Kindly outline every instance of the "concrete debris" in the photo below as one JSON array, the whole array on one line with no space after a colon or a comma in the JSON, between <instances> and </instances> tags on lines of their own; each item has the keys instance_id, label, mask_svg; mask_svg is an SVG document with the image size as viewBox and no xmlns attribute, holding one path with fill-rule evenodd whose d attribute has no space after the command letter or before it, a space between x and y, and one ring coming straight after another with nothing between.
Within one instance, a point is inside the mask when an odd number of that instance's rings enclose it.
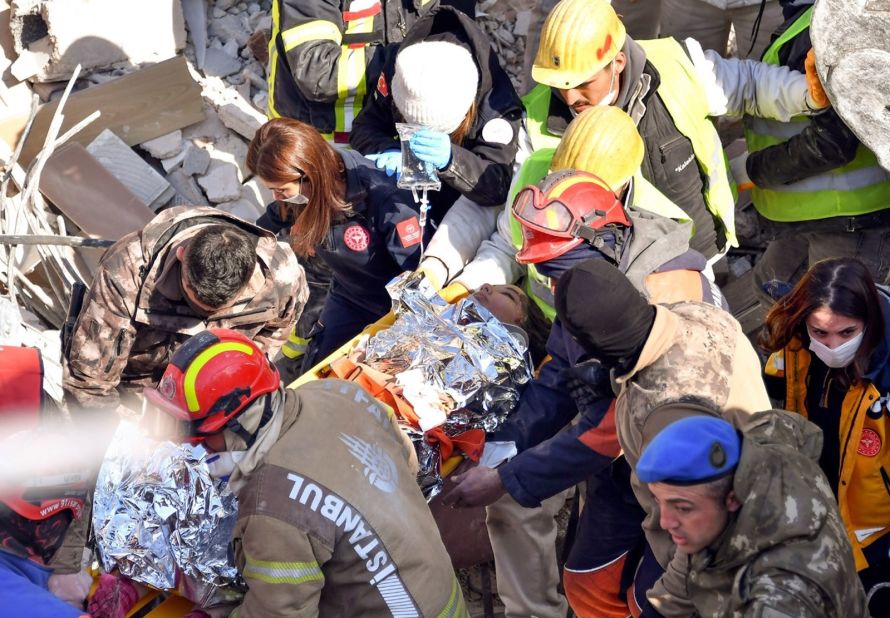
<instances>
[{"instance_id":1,"label":"concrete debris","mask_svg":"<svg viewBox=\"0 0 890 618\"><path fill-rule=\"evenodd\" d=\"M194 178L185 174L182 170L176 169L167 175L167 181L176 189L176 194L172 205L182 205L205 206L209 205L208 200L202 192Z\"/></svg>"},{"instance_id":2,"label":"concrete debris","mask_svg":"<svg viewBox=\"0 0 890 618\"><path fill-rule=\"evenodd\" d=\"M816 4L812 18L811 33L819 73L826 91L836 111L861 141L876 154L882 167L890 171L890 108L886 87L890 71L890 0L874 0L853 2L849 0L822 0Z\"/></svg>"},{"instance_id":3,"label":"concrete debris","mask_svg":"<svg viewBox=\"0 0 890 618\"><path fill-rule=\"evenodd\" d=\"M211 159L210 153L205 149L191 145L186 150L186 155L182 165L182 172L188 175L201 175L207 172Z\"/></svg>"},{"instance_id":4,"label":"concrete debris","mask_svg":"<svg viewBox=\"0 0 890 618\"><path fill-rule=\"evenodd\" d=\"M49 59L41 65L37 73L39 80L67 79L79 63L82 68L82 75L123 62L133 65L149 62L156 62L172 57L185 46L184 22L179 0L82 0L76 3L65 0L25 0L12 4L10 25L18 52L34 50L35 36L42 33L48 41ZM87 12L91 19L83 19Z\"/></svg>"},{"instance_id":5,"label":"concrete debris","mask_svg":"<svg viewBox=\"0 0 890 618\"><path fill-rule=\"evenodd\" d=\"M106 129L87 146L87 150L96 160L145 204L156 211L170 200L174 194L174 189L166 180L136 154L126 143L110 130Z\"/></svg>"},{"instance_id":6,"label":"concrete debris","mask_svg":"<svg viewBox=\"0 0 890 618\"><path fill-rule=\"evenodd\" d=\"M272 202L274 198L271 192L255 177L253 177L242 185L242 199L249 201L256 206L261 215L265 211L266 205Z\"/></svg>"},{"instance_id":7,"label":"concrete debris","mask_svg":"<svg viewBox=\"0 0 890 618\"><path fill-rule=\"evenodd\" d=\"M179 153L182 149L182 133L179 129L175 131L140 144L140 147L147 151L149 154L158 159L163 159L171 157Z\"/></svg>"},{"instance_id":8,"label":"concrete debris","mask_svg":"<svg viewBox=\"0 0 890 618\"><path fill-rule=\"evenodd\" d=\"M223 210L248 221L254 221L260 214L252 203L241 199L233 201L217 204L218 209Z\"/></svg>"},{"instance_id":9,"label":"concrete debris","mask_svg":"<svg viewBox=\"0 0 890 618\"><path fill-rule=\"evenodd\" d=\"M203 188L208 200L214 203L219 203L231 201L240 197L240 188L239 171L237 167L227 162L221 161L212 161L206 174L197 178L198 184Z\"/></svg>"},{"instance_id":10,"label":"concrete debris","mask_svg":"<svg viewBox=\"0 0 890 618\"><path fill-rule=\"evenodd\" d=\"M256 110L250 102L246 101L239 93L238 96L234 97L228 102L220 106L219 113L220 120L229 128L235 131L246 138L251 139L257 130L265 123L267 119L265 115Z\"/></svg>"},{"instance_id":11,"label":"concrete debris","mask_svg":"<svg viewBox=\"0 0 890 618\"><path fill-rule=\"evenodd\" d=\"M203 69L208 38L207 27L206 4L205 0L180 0L182 9L193 47L195 56L195 64L198 69Z\"/></svg>"},{"instance_id":12,"label":"concrete debris","mask_svg":"<svg viewBox=\"0 0 890 618\"><path fill-rule=\"evenodd\" d=\"M240 48L246 45L253 31L250 26L246 15L241 15L227 14L219 18L212 20L210 24L210 35L218 37L224 41L234 40Z\"/></svg>"},{"instance_id":13,"label":"concrete debris","mask_svg":"<svg viewBox=\"0 0 890 618\"><path fill-rule=\"evenodd\" d=\"M228 129L220 120L215 108L205 101L204 108L205 119L198 123L185 127L182 131L183 138L187 140L193 140L198 139L211 142L218 139L221 139L229 133Z\"/></svg>"}]
</instances>

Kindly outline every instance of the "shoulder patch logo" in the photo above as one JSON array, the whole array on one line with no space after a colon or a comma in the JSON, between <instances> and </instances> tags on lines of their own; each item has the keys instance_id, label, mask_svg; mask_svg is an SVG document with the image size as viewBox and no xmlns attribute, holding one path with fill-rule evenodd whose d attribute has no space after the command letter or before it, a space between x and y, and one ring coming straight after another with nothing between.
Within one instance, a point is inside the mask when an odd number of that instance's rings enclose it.
<instances>
[{"instance_id":1,"label":"shoulder patch logo","mask_svg":"<svg viewBox=\"0 0 890 618\"><path fill-rule=\"evenodd\" d=\"M868 457L874 457L880 452L882 445L881 439L877 432L869 428L864 428L861 435L860 442L857 449L858 454Z\"/></svg>"},{"instance_id":2,"label":"shoulder patch logo","mask_svg":"<svg viewBox=\"0 0 890 618\"><path fill-rule=\"evenodd\" d=\"M419 244L422 238L422 232L420 228L418 218L415 216L401 222L396 225L397 232L403 247L406 248Z\"/></svg>"},{"instance_id":3,"label":"shoulder patch logo","mask_svg":"<svg viewBox=\"0 0 890 618\"><path fill-rule=\"evenodd\" d=\"M514 139L514 132L513 128L508 121L502 118L496 118L486 122L482 129L482 139L488 143L501 144L508 144Z\"/></svg>"},{"instance_id":4,"label":"shoulder patch logo","mask_svg":"<svg viewBox=\"0 0 890 618\"><path fill-rule=\"evenodd\" d=\"M350 250L358 252L367 250L370 244L370 232L363 226L358 224L354 224L347 227L343 234L343 241Z\"/></svg>"},{"instance_id":5,"label":"shoulder patch logo","mask_svg":"<svg viewBox=\"0 0 890 618\"><path fill-rule=\"evenodd\" d=\"M383 72L381 72L378 78L376 88L378 93L380 93L384 97L388 97L389 93L388 86Z\"/></svg>"},{"instance_id":6,"label":"shoulder patch logo","mask_svg":"<svg viewBox=\"0 0 890 618\"><path fill-rule=\"evenodd\" d=\"M359 438L340 432L340 439L347 447L352 455L364 466L363 471L364 476L372 486L386 493L392 493L396 489L398 482L398 469L392 458L378 445L369 443Z\"/></svg>"}]
</instances>

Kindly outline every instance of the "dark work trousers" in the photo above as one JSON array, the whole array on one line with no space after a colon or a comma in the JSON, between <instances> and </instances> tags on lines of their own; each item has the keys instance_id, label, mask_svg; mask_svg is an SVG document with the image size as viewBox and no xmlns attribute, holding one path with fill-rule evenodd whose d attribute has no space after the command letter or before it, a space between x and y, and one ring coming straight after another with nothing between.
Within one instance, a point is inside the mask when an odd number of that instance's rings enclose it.
<instances>
[{"instance_id":1,"label":"dark work trousers","mask_svg":"<svg viewBox=\"0 0 890 618\"><path fill-rule=\"evenodd\" d=\"M331 292L328 297L315 328L310 339L302 368L304 374L334 351L360 332L367 326L384 316L386 312L363 306L335 292Z\"/></svg>"},{"instance_id":2,"label":"dark work trousers","mask_svg":"<svg viewBox=\"0 0 890 618\"><path fill-rule=\"evenodd\" d=\"M630 469L625 459L621 456L608 467L587 478L584 506L580 514L575 539L565 564L563 576L566 595L573 610L579 617L594 616L601 618L623 618L629 614L627 595L645 547L645 536L641 526L645 513L638 503L630 485Z\"/></svg>"}]
</instances>

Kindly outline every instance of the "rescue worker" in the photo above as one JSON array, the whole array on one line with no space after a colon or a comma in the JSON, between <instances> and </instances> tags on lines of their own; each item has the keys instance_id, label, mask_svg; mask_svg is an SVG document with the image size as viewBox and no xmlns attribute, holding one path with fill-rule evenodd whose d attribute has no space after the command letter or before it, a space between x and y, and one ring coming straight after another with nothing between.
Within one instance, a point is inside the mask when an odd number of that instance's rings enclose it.
<instances>
[{"instance_id":1,"label":"rescue worker","mask_svg":"<svg viewBox=\"0 0 890 618\"><path fill-rule=\"evenodd\" d=\"M229 485L238 496L238 520L233 534L236 562L249 588L236 613L243 618L274 616L468 616L461 591L435 523L416 482L417 457L391 411L353 383L334 379L312 381L295 390L283 389L278 374L261 350L243 335L223 329L211 329L193 337L177 350L156 390L146 388L146 397L162 410L181 420L189 435L203 439L207 448L220 453L221 473L230 473Z\"/></svg>"},{"instance_id":2,"label":"rescue worker","mask_svg":"<svg viewBox=\"0 0 890 618\"><path fill-rule=\"evenodd\" d=\"M829 258L813 265L791 292L769 311L760 344L771 355L765 367L766 383L774 399L784 402L783 408L803 415L823 430L824 444L819 463L840 506L840 512L853 548L856 567L866 588L890 580L890 495L883 480L890 465L890 420L887 415L890 392L890 298L886 292L876 287L866 267L855 258ZM878 593L869 608L874 616L887 615L890 610L890 599Z\"/></svg>"},{"instance_id":3,"label":"rescue worker","mask_svg":"<svg viewBox=\"0 0 890 618\"><path fill-rule=\"evenodd\" d=\"M588 355L610 370L612 379L618 390L615 412L615 421L621 450L632 470L636 468L649 424L690 415L692 408L733 421L771 407L761 376L759 358L736 320L727 312L704 303L682 302L665 305L651 305L618 269L602 261L590 261L563 274L556 294L557 314L567 330ZM662 616L688 616L694 613L686 592L686 562L682 556L674 557L675 548L668 534L658 527L658 506L648 489L632 473L631 482L636 497L646 514L643 526L651 553L644 555L643 564L647 565L654 558L666 572L653 587L638 577L634 589L635 601L647 611L645 593L654 610ZM591 290L602 290L604 302L591 303ZM651 567L640 568L649 574Z\"/></svg>"},{"instance_id":4,"label":"rescue worker","mask_svg":"<svg viewBox=\"0 0 890 618\"><path fill-rule=\"evenodd\" d=\"M400 173L402 158L395 121L417 124L425 127L410 138L409 147L417 158L436 167L443 188L430 194L431 218L438 223L453 203L462 196L477 206L486 207L501 206L506 200L516 154L522 113L522 104L487 35L469 16L451 7L439 6L420 19L407 33L404 40L387 48L387 58L375 88L355 122L350 138L350 145L370 158L389 175Z\"/></svg>"},{"instance_id":5,"label":"rescue worker","mask_svg":"<svg viewBox=\"0 0 890 618\"><path fill-rule=\"evenodd\" d=\"M555 570L553 513L561 504L561 492L586 479L589 505L582 514L579 537L567 561L563 577L567 598L578 616L622 617L628 614L622 581L626 569L631 574L637 563L627 557L642 543L640 526L643 516L627 483L621 484L612 476L624 463L610 465L620 451L614 431L614 410L602 420L612 398L607 374L569 337L558 320L553 324L547 350L553 359L543 366L539 378L522 393L518 409L493 439L514 442L520 454L496 470L477 468L453 479L457 486L450 496L459 506L491 505L488 512L489 531L496 559L499 590L506 590L507 615L519 615L518 606L536 616L556 615L561 610L546 586L531 586L522 565L551 566L553 589L559 578ZM706 266L703 256L689 249L690 226L625 206L634 202L632 176L643 157L642 142L631 120L619 109L585 112L602 114L621 128L620 114L626 117L624 149L613 158L601 157L596 167L609 174L616 190L594 175L567 169L553 173L538 185L522 189L514 202L513 214L523 225L523 247L516 260L534 264L559 287L560 276L573 265L596 258L616 264L638 290L656 300L702 299L719 304L721 298L701 272ZM526 577L526 597L511 592ZM580 412L581 421L566 431L559 433ZM597 136L609 143L616 135ZM510 496L496 501L507 491Z\"/></svg>"},{"instance_id":6,"label":"rescue worker","mask_svg":"<svg viewBox=\"0 0 890 618\"><path fill-rule=\"evenodd\" d=\"M268 118L289 117L312 125L329 140L347 144L353 121L360 111L367 93L372 91L382 66L382 50L385 45L401 41L410 27L423 15L439 4L438 0L273 0L271 40L269 44L268 91ZM458 0L452 4L475 16L474 4L464 0Z\"/></svg>"},{"instance_id":7,"label":"rescue worker","mask_svg":"<svg viewBox=\"0 0 890 618\"><path fill-rule=\"evenodd\" d=\"M0 382L3 386L0 410L0 456L5 463L0 474L0 606L7 617L64 618L85 617L84 604L92 582L91 576L81 565L90 522L89 505L90 482L100 455L93 462L83 455L88 450L46 417L43 407L43 366L40 351L34 348L0 346Z\"/></svg>"},{"instance_id":8,"label":"rescue worker","mask_svg":"<svg viewBox=\"0 0 890 618\"><path fill-rule=\"evenodd\" d=\"M115 406L119 401L118 386L128 393L157 382L175 346L208 325L223 326L250 334L271 355L279 350L306 302L307 292L303 271L289 247L278 244L272 234L216 208L176 207L160 213L141 230L126 235L106 251L84 301L64 356L64 386L68 395L82 406Z\"/></svg>"},{"instance_id":9,"label":"rescue worker","mask_svg":"<svg viewBox=\"0 0 890 618\"><path fill-rule=\"evenodd\" d=\"M340 150L327 143L315 129L301 122L287 118L278 118L268 122L257 131L248 148L247 166L279 200L288 200L292 209L291 244L298 256L317 254L332 270L332 285L302 365L303 372L390 310L391 301L384 285L403 271L416 269L424 236L431 234L430 227L421 228L418 211L410 192L399 189L367 159L352 151Z\"/></svg>"},{"instance_id":10,"label":"rescue worker","mask_svg":"<svg viewBox=\"0 0 890 618\"><path fill-rule=\"evenodd\" d=\"M528 140L520 142L519 162L535 166L537 172L526 171L525 184L533 183L548 173L544 155L533 163L524 162L528 153L556 147L573 117L590 106L613 105L627 112L637 125L646 149L640 176L682 210L693 223L695 233L691 246L712 262L736 242L734 227L734 196L718 134L709 117L713 116L750 114L784 120L816 109L804 75L756 62L726 59L688 39L682 44L670 38L638 42L626 36L624 26L606 0L564 0L557 5L545 23L532 75L540 84L523 98L527 114ZM435 280L450 281L456 277L470 290L482 282L513 282L523 274L512 259L522 240L506 209L497 222L497 228L464 209L455 209L439 225L444 238L466 237L462 243L433 243L423 267L438 270ZM526 289L533 297L539 292L529 285Z\"/></svg>"},{"instance_id":11,"label":"rescue worker","mask_svg":"<svg viewBox=\"0 0 890 618\"><path fill-rule=\"evenodd\" d=\"M688 590L698 616L790 616L809 618L832 616L867 617L863 587L856 578L851 551L828 484L815 463L822 443L819 429L804 419L784 411L772 410L754 414L738 427L713 416L692 416L671 422L648 438L635 471L641 482L646 483L660 506L660 525L675 541L678 553L689 560Z\"/></svg>"},{"instance_id":12,"label":"rescue worker","mask_svg":"<svg viewBox=\"0 0 890 618\"><path fill-rule=\"evenodd\" d=\"M567 172L567 182L552 182L555 193L547 197L564 202L563 193L573 196L571 218L592 225L610 225L618 229L622 245L616 258L614 246L601 245L609 256L562 229L549 232L524 225L519 233L522 261L548 289L531 288L536 292L529 295L543 313L553 319L552 301L541 303L541 298L552 299L551 282L572 265L599 255L621 265L641 291L651 285L657 294L672 293L672 299L702 299L704 293L719 298L697 271L706 266L700 254L688 251L690 227L643 211L648 208L658 214L682 218L686 215L655 190L638 190L648 184L638 173L644 156L644 144L631 118L617 107L602 106L582 112L570 125L555 154L552 150L539 151L526 161L517 181L534 178L540 167L591 172L607 185L616 188L624 207L633 206L620 226L617 219L597 221L592 204L584 202L590 195L603 196L602 186L578 173ZM565 490L573 485L574 474L595 475L597 460L587 470L576 458L567 458L570 470L563 470L565 483L557 483L558 489L546 485L532 498L517 491L488 507L489 531L497 563L498 589L508 616L535 615L547 617L565 615L564 601L553 591L559 576L553 544L558 529L554 517L565 500ZM566 417L530 406L527 413L542 413L541 422L551 433L542 439L510 437L525 451L561 429L576 413L576 406L562 407ZM626 538L617 537L583 558L585 565L573 560L569 566L597 566L598 557L616 552L601 563L612 562ZM517 477L526 475L539 463L537 454L548 448L543 444L535 452L523 453L514 465ZM602 599L582 602L604 614L612 609L602 603L619 585L587 586L593 590L607 590ZM557 214L553 208L544 208L550 200L541 195L528 209L527 220L535 222L535 203L541 208L540 215ZM568 368L584 358L579 349L559 353ZM440 293L460 294L464 274ZM597 379L595 368L579 371L581 384ZM568 192L574 177L591 191ZM610 389L594 384L597 397L611 397ZM671 264L674 257L686 261L666 267L666 273L652 273L664 263ZM599 455L597 451L570 449L565 452L588 453L595 460ZM542 470L559 469L545 457ZM580 597L571 601L576 612L582 609ZM640 223L639 231L626 227L633 219ZM595 400L587 393L578 409ZM520 559L520 554L537 556L535 562ZM567 443L573 440L571 432L559 438ZM587 543L578 543L578 555L582 554ZM542 509L524 508L540 501ZM622 517L632 525L634 519L625 512ZM489 475L488 480L497 488L495 475ZM587 582L577 581L576 589L583 589Z\"/></svg>"},{"instance_id":13,"label":"rescue worker","mask_svg":"<svg viewBox=\"0 0 890 618\"><path fill-rule=\"evenodd\" d=\"M890 235L890 173L879 165L875 155L864 146L833 110L808 118L799 116L787 122L745 117L745 134L749 155L732 163L741 187L750 188L752 201L772 240L754 268L755 293L765 309L772 305L772 300L763 286L772 280L795 283L810 266L825 258L842 256L858 258L866 264L877 283L888 282L890 266L882 257ZM813 10L813 0L780 0L787 20L777 31L775 40L763 55L763 62L805 71L816 78L809 28Z\"/></svg>"}]
</instances>

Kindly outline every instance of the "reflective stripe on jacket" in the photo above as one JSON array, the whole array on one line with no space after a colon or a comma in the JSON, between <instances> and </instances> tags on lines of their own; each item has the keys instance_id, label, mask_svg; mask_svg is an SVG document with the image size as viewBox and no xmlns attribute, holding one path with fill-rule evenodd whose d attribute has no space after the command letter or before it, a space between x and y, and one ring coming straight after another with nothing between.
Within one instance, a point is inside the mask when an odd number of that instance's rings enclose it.
<instances>
[{"instance_id":1,"label":"reflective stripe on jacket","mask_svg":"<svg viewBox=\"0 0 890 618\"><path fill-rule=\"evenodd\" d=\"M275 0L272 5L272 35L269 45L268 112L269 118L290 117L311 124L328 138L340 143L347 143L353 120L361 109L368 89L367 75L376 76L380 67L373 67L368 74L367 67L377 59L383 44L401 41L408 29L421 14L438 4L437 0Z\"/></svg>"},{"instance_id":2,"label":"reflective stripe on jacket","mask_svg":"<svg viewBox=\"0 0 890 618\"><path fill-rule=\"evenodd\" d=\"M784 222L815 220L839 216L853 216L867 214L890 207L890 172L880 167L873 152L860 144L852 161L831 171L777 188L768 189L757 187L752 188L752 199L758 212L769 220ZM800 133L810 125L810 120L805 116L798 117L787 123L766 119L745 116L745 135L749 152L756 152L777 144L783 143ZM763 57L763 63L780 65L779 55L783 47L809 28L813 10L811 6L768 48Z\"/></svg>"},{"instance_id":3,"label":"reflective stripe on jacket","mask_svg":"<svg viewBox=\"0 0 890 618\"><path fill-rule=\"evenodd\" d=\"M841 450L838 477L838 493L839 509L853 548L857 571L869 566L861 549L890 531L890 435L890 423L887 397L883 397L872 382L864 381L849 389L843 400L839 430ZM765 368L766 375L784 378L786 390L785 409L807 416L806 401L807 391L806 387L811 355L796 338L785 349L770 355Z\"/></svg>"}]
</instances>

